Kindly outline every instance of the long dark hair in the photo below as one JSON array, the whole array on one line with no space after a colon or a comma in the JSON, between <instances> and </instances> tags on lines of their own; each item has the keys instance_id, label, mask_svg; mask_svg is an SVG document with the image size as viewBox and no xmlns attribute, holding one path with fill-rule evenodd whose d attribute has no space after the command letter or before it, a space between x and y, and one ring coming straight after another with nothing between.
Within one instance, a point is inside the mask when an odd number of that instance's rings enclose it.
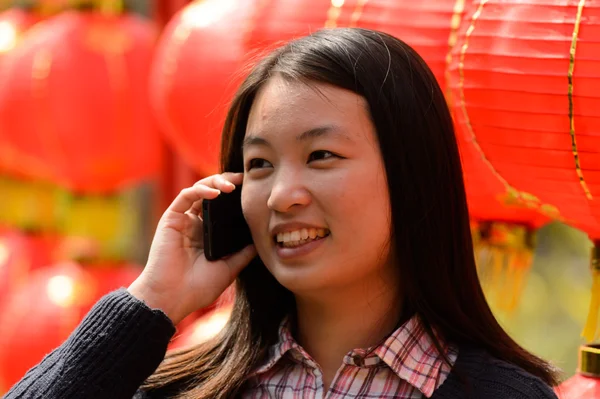
<instances>
[{"instance_id":1,"label":"long dark hair","mask_svg":"<svg viewBox=\"0 0 600 399\"><path fill-rule=\"evenodd\" d=\"M274 74L294 81L327 83L352 91L366 99L376 131L387 175L391 204L394 252L400 269L400 292L409 311L420 316L428 331L437 330L444 339L457 345L482 348L493 356L519 366L553 386L557 382L555 372L550 365L520 347L499 325L487 304L476 273L461 164L452 121L443 93L431 71L413 49L401 41L385 33L355 28L325 29L291 42L269 54L254 67L239 89L231 105L224 127L221 152L222 171L243 172L242 148L249 112L257 91ZM226 398L240 392L249 373L266 356L268 347L276 343L278 328L284 317L294 312L295 302L292 293L278 283L257 257L239 276L233 313L227 326L215 339L192 349L170 354L144 387L152 389L184 388L172 394L179 398Z\"/></svg>"}]
</instances>

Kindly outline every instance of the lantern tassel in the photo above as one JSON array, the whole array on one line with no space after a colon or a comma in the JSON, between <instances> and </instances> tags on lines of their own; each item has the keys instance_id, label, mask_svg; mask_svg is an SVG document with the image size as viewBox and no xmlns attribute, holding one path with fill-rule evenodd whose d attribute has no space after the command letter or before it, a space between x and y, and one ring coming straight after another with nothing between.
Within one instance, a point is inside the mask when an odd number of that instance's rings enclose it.
<instances>
[{"instance_id":1,"label":"lantern tassel","mask_svg":"<svg viewBox=\"0 0 600 399\"><path fill-rule=\"evenodd\" d=\"M533 253L535 242L535 231L527 226L515 224L496 222L490 223L480 223L474 235L476 239L474 247L480 280L489 301L493 304L495 308L511 315L519 304L528 274L533 261Z\"/></svg>"},{"instance_id":2,"label":"lantern tassel","mask_svg":"<svg viewBox=\"0 0 600 399\"><path fill-rule=\"evenodd\" d=\"M581 335L586 341L590 342L596 339L598 330L598 319L600 307L600 241L595 241L591 256L591 261L590 265L592 276L592 284L590 305L586 322Z\"/></svg>"},{"instance_id":3,"label":"lantern tassel","mask_svg":"<svg viewBox=\"0 0 600 399\"><path fill-rule=\"evenodd\" d=\"M516 309L520 301L528 274L533 260L533 254L532 250L523 250L510 254L509 253L508 265L509 271L507 283L508 283L506 300L504 308L511 313Z\"/></svg>"}]
</instances>

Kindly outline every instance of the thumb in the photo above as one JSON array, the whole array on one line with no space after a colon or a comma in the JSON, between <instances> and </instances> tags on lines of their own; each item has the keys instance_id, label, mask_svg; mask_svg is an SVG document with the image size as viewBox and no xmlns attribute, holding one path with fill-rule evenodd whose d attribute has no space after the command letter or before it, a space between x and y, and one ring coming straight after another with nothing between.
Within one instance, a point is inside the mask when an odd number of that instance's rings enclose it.
<instances>
[{"instance_id":1,"label":"thumb","mask_svg":"<svg viewBox=\"0 0 600 399\"><path fill-rule=\"evenodd\" d=\"M240 251L230 256L224 260L230 270L230 274L233 281L238 275L250 262L257 254L256 249L254 245L249 245Z\"/></svg>"}]
</instances>

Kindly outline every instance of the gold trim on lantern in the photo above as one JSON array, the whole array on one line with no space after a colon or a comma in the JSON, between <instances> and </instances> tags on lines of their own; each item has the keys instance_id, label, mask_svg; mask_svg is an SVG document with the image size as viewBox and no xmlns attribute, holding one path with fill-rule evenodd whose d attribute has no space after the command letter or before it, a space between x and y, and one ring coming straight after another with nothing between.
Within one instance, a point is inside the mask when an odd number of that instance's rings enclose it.
<instances>
[{"instance_id":1,"label":"gold trim on lantern","mask_svg":"<svg viewBox=\"0 0 600 399\"><path fill-rule=\"evenodd\" d=\"M593 345L584 345L580 346L579 350L578 371L581 375L592 377L600 377L600 344L595 344Z\"/></svg>"},{"instance_id":2,"label":"gold trim on lantern","mask_svg":"<svg viewBox=\"0 0 600 399\"><path fill-rule=\"evenodd\" d=\"M462 19L462 15L464 11L465 0L456 0L453 9L453 14L451 18L450 31L448 39L448 51L446 55L445 82L446 81L445 93L447 102L451 109L453 106L453 101L450 80L450 70L449 68L452 61L452 51L458 40L458 32Z\"/></svg>"},{"instance_id":3,"label":"gold trim on lantern","mask_svg":"<svg viewBox=\"0 0 600 399\"><path fill-rule=\"evenodd\" d=\"M464 91L464 83L465 79L464 70L464 64L465 58L469 45L469 40L475 28L475 24L482 12L487 0L482 0L471 18L470 24L465 34L465 38L460 53L460 59L458 64L459 80L460 106L470 138L470 141L483 162L492 173L503 185L506 191L507 198L513 198L521 200L528 208L535 209L546 216L560 220L560 214L557 208L551 205L542 203L537 197L529 193L520 191L510 185L506 179L499 173L488 159L478 142L469 117L466 107L466 101Z\"/></svg>"},{"instance_id":4,"label":"gold trim on lantern","mask_svg":"<svg viewBox=\"0 0 600 399\"><path fill-rule=\"evenodd\" d=\"M573 94L573 77L575 62L575 57L579 31L582 16L582 12L585 5L585 0L580 0L578 6L572 37L572 40L569 53L568 84L569 119L570 125L570 132L572 147L572 151L575 163L576 172L578 176L580 184L587 198L591 200L593 198L584 178L582 169L581 169L579 156L575 134L574 107Z\"/></svg>"}]
</instances>

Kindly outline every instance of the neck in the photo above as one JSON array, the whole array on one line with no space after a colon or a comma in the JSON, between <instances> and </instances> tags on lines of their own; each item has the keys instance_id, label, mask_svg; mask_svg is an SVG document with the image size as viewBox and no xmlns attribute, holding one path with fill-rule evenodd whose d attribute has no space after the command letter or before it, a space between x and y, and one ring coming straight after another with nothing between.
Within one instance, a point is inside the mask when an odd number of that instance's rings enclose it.
<instances>
[{"instance_id":1,"label":"neck","mask_svg":"<svg viewBox=\"0 0 600 399\"><path fill-rule=\"evenodd\" d=\"M354 349L362 348L366 349L379 343L392 332L399 322L402 306L398 290L382 284L380 279L378 285L361 283L354 289L328 290L325 296L296 295L297 319L297 339L300 344L322 368L326 387L342 364L343 359L346 354Z\"/></svg>"}]
</instances>

